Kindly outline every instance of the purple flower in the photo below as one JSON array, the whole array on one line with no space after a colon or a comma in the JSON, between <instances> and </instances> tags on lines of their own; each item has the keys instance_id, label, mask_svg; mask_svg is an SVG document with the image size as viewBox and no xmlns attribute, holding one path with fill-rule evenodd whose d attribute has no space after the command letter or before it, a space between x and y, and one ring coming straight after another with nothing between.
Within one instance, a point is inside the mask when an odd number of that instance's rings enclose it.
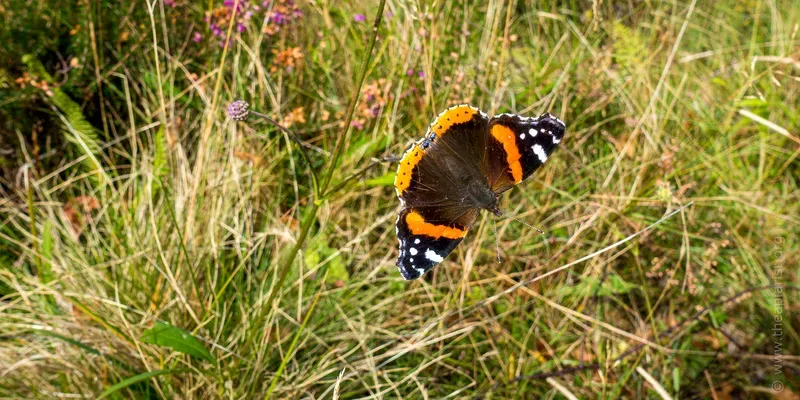
<instances>
[{"instance_id":1,"label":"purple flower","mask_svg":"<svg viewBox=\"0 0 800 400\"><path fill-rule=\"evenodd\" d=\"M380 106L376 105L372 107L371 107L369 111L372 118L376 118L379 114L380 110Z\"/></svg>"},{"instance_id":2,"label":"purple flower","mask_svg":"<svg viewBox=\"0 0 800 400\"><path fill-rule=\"evenodd\" d=\"M201 41L202 39L202 35L198 32L194 32L193 37L193 41L196 42L196 43Z\"/></svg>"},{"instance_id":3,"label":"purple flower","mask_svg":"<svg viewBox=\"0 0 800 400\"><path fill-rule=\"evenodd\" d=\"M172 7L175 7L175 0L164 0L164 5Z\"/></svg>"},{"instance_id":4,"label":"purple flower","mask_svg":"<svg viewBox=\"0 0 800 400\"><path fill-rule=\"evenodd\" d=\"M419 78L423 78L425 77L425 73L421 70L418 71L418 76Z\"/></svg>"},{"instance_id":5,"label":"purple flower","mask_svg":"<svg viewBox=\"0 0 800 400\"><path fill-rule=\"evenodd\" d=\"M414 72L413 68L409 68L407 72L407 76L411 76L415 73Z\"/></svg>"},{"instance_id":6,"label":"purple flower","mask_svg":"<svg viewBox=\"0 0 800 400\"><path fill-rule=\"evenodd\" d=\"M286 15L282 13L278 12L273 12L272 15L272 20L278 25L282 25L286 23L288 19Z\"/></svg>"},{"instance_id":7,"label":"purple flower","mask_svg":"<svg viewBox=\"0 0 800 400\"><path fill-rule=\"evenodd\" d=\"M245 31L245 27L242 23L238 23L237 26L237 28L240 33Z\"/></svg>"},{"instance_id":8,"label":"purple flower","mask_svg":"<svg viewBox=\"0 0 800 400\"><path fill-rule=\"evenodd\" d=\"M246 101L238 100L233 102L228 106L227 111L228 116L232 119L237 121L241 121L246 120L249 114L249 105Z\"/></svg>"},{"instance_id":9,"label":"purple flower","mask_svg":"<svg viewBox=\"0 0 800 400\"><path fill-rule=\"evenodd\" d=\"M363 14L356 14L354 17L354 21L358 23L363 22L366 20L366 16Z\"/></svg>"},{"instance_id":10,"label":"purple flower","mask_svg":"<svg viewBox=\"0 0 800 400\"><path fill-rule=\"evenodd\" d=\"M350 123L351 127L354 127L358 129L363 129L364 125L360 122L355 120Z\"/></svg>"}]
</instances>

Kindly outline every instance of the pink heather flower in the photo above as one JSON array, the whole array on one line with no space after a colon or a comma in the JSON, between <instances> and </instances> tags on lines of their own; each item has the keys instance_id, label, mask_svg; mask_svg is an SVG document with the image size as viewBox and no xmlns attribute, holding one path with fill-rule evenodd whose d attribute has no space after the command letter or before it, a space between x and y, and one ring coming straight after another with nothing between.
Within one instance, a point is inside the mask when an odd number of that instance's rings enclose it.
<instances>
[{"instance_id":1,"label":"pink heather flower","mask_svg":"<svg viewBox=\"0 0 800 400\"><path fill-rule=\"evenodd\" d=\"M363 129L364 126L363 123L354 120L354 121L351 122L351 127L354 127L358 129Z\"/></svg>"},{"instance_id":2,"label":"pink heather flower","mask_svg":"<svg viewBox=\"0 0 800 400\"><path fill-rule=\"evenodd\" d=\"M288 17L284 14L276 11L272 13L272 18L273 22L278 25L282 25L286 23L288 19Z\"/></svg>"},{"instance_id":3,"label":"pink heather flower","mask_svg":"<svg viewBox=\"0 0 800 400\"><path fill-rule=\"evenodd\" d=\"M421 70L418 71L418 76L419 78L423 78L425 77L425 73Z\"/></svg>"},{"instance_id":4,"label":"pink heather flower","mask_svg":"<svg viewBox=\"0 0 800 400\"><path fill-rule=\"evenodd\" d=\"M245 31L245 27L242 23L238 23L237 26L237 28L240 33Z\"/></svg>"},{"instance_id":5,"label":"pink heather flower","mask_svg":"<svg viewBox=\"0 0 800 400\"><path fill-rule=\"evenodd\" d=\"M408 68L407 75L407 76L411 76L415 73L414 72L413 68L409 69Z\"/></svg>"},{"instance_id":6,"label":"pink heather flower","mask_svg":"<svg viewBox=\"0 0 800 400\"><path fill-rule=\"evenodd\" d=\"M165 6L175 7L175 0L164 0L163 2Z\"/></svg>"},{"instance_id":7,"label":"pink heather flower","mask_svg":"<svg viewBox=\"0 0 800 400\"><path fill-rule=\"evenodd\" d=\"M366 16L363 14L356 14L354 17L354 21L358 23L363 22L366 20Z\"/></svg>"},{"instance_id":8,"label":"pink heather flower","mask_svg":"<svg viewBox=\"0 0 800 400\"><path fill-rule=\"evenodd\" d=\"M193 41L196 42L196 43L201 41L202 39L202 35L198 32L194 32L193 37Z\"/></svg>"}]
</instances>

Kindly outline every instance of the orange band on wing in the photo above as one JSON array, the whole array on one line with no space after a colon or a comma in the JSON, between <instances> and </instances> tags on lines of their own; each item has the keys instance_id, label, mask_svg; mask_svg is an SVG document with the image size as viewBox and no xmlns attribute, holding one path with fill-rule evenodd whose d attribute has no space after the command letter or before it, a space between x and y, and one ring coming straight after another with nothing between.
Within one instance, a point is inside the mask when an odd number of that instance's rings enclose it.
<instances>
[{"instance_id":1,"label":"orange band on wing","mask_svg":"<svg viewBox=\"0 0 800 400\"><path fill-rule=\"evenodd\" d=\"M478 110L467 105L459 105L446 110L436 118L430 126L430 130L440 136L446 133L449 128L453 125L470 121L478 111Z\"/></svg>"},{"instance_id":2,"label":"orange band on wing","mask_svg":"<svg viewBox=\"0 0 800 400\"><path fill-rule=\"evenodd\" d=\"M420 161L424 153L415 143L404 155L399 164L395 179L395 186L399 194L402 194L410 185L412 176L412 172L414 168Z\"/></svg>"},{"instance_id":3,"label":"orange band on wing","mask_svg":"<svg viewBox=\"0 0 800 400\"><path fill-rule=\"evenodd\" d=\"M436 238L444 237L450 239L458 239L464 237L467 231L443 225L437 225L426 222L421 214L414 211L412 211L406 215L406 224L413 235L424 235Z\"/></svg>"},{"instance_id":4,"label":"orange band on wing","mask_svg":"<svg viewBox=\"0 0 800 400\"><path fill-rule=\"evenodd\" d=\"M519 161L521 155L517 146L513 131L509 127L497 124L491 127L491 135L502 144L507 156L507 162L515 183L519 183L522 179L522 168Z\"/></svg>"}]
</instances>

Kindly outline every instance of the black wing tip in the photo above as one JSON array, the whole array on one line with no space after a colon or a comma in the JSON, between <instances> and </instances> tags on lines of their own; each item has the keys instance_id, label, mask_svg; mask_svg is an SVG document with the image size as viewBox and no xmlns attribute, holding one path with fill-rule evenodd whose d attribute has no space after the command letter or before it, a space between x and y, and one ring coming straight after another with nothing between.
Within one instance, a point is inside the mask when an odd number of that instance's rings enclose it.
<instances>
[{"instance_id":1,"label":"black wing tip","mask_svg":"<svg viewBox=\"0 0 800 400\"><path fill-rule=\"evenodd\" d=\"M563 128L567 128L565 122L560 119L556 116L548 112L546 112L539 117L540 121L548 121L546 120L552 121L559 125Z\"/></svg>"},{"instance_id":2,"label":"black wing tip","mask_svg":"<svg viewBox=\"0 0 800 400\"><path fill-rule=\"evenodd\" d=\"M548 125L552 127L550 130L555 137L560 140L563 136L565 132L566 128L566 124L561 120L557 117L549 113L543 113L539 118L539 123L542 124Z\"/></svg>"}]
</instances>

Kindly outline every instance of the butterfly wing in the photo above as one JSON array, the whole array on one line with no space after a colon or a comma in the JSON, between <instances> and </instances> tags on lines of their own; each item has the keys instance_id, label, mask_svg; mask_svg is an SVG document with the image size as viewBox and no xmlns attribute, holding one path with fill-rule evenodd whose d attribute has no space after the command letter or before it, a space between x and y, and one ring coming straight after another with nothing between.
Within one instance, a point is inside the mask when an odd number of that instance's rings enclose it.
<instances>
[{"instance_id":1,"label":"butterfly wing","mask_svg":"<svg viewBox=\"0 0 800 400\"><path fill-rule=\"evenodd\" d=\"M397 220L397 232L400 248L397 265L405 279L416 279L442 261L460 242L479 214L479 209L464 201L471 183L487 181L486 171L489 165L486 150L488 143L487 131L489 124L487 116L476 108L464 105L448 108L434 120L424 138L411 146L400 161L395 181L395 189L404 206Z\"/></svg>"},{"instance_id":2,"label":"butterfly wing","mask_svg":"<svg viewBox=\"0 0 800 400\"><path fill-rule=\"evenodd\" d=\"M489 141L487 150L489 163L488 171L489 181L493 191L499 194L509 189L527 178L544 163L562 140L565 132L565 125L560 119L547 113L535 118L523 117L513 114L501 114L492 118L489 123Z\"/></svg>"},{"instance_id":3,"label":"butterfly wing","mask_svg":"<svg viewBox=\"0 0 800 400\"><path fill-rule=\"evenodd\" d=\"M398 217L396 228L399 244L399 254L396 264L404 279L409 280L417 279L441 262L450 254L463 239L469 227L478 215L478 209L469 210L461 219L461 223L454 223L446 225L429 222L424 215L425 211L420 209L404 208ZM427 209L428 214L433 210Z\"/></svg>"}]
</instances>

